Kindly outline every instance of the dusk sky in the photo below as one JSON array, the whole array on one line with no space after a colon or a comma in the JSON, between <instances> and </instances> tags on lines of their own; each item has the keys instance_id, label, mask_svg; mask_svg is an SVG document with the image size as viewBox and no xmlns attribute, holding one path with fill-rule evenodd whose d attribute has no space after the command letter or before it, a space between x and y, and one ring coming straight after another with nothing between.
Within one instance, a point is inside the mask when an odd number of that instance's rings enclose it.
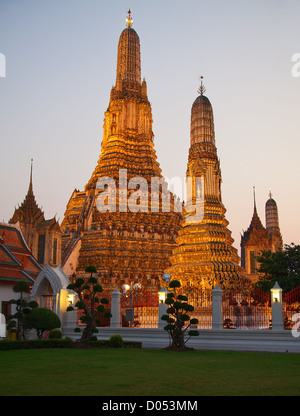
<instances>
[{"instance_id":1,"label":"dusk sky","mask_svg":"<svg viewBox=\"0 0 300 416\"><path fill-rule=\"evenodd\" d=\"M0 118L1 150L0 183L1 198L0 221L9 222L16 206L22 202L28 190L31 157L34 161L33 184L36 201L44 210L46 219L56 216L61 222L69 199L74 189L83 190L97 163L100 153L104 113L108 107L111 87L115 84L118 39L125 26L127 11L131 9L134 22L133 27L140 37L142 73L148 84L148 97L152 107L156 154L164 176L185 178L190 136L190 114L192 105L198 94L199 76L203 74L206 93L214 109L216 144L222 172L222 196L230 229L235 240L234 246L240 251L240 233L248 228L253 214L253 185L256 189L257 208L261 221L265 226L265 206L270 188L278 206L280 225L284 243L300 244L300 199L299 190L300 168L300 65L292 61L300 51L300 0L185 0L132 0L128 2L117 0L0 0L0 52L6 61L6 77L0 77Z\"/></svg>"}]
</instances>

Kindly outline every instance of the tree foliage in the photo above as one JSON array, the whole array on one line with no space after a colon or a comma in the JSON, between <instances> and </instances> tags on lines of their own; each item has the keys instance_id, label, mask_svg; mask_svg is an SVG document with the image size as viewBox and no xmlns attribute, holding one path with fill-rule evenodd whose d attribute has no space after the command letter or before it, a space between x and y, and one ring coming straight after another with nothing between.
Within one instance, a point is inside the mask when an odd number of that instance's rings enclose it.
<instances>
[{"instance_id":1,"label":"tree foliage","mask_svg":"<svg viewBox=\"0 0 300 416\"><path fill-rule=\"evenodd\" d=\"M81 322L86 325L83 331L80 341L84 343L88 342L96 331L97 333L96 324L101 324L96 318L102 313L106 317L112 317L111 313L107 310L106 310L104 305L108 305L109 303L108 299L100 296L103 291L102 286L98 283L97 278L93 276L96 272L96 268L93 266L88 266L85 270L86 273L91 273L88 279L79 278L72 284L68 285L67 289L72 290L77 293L78 299L75 305L75 307L82 311ZM69 306L66 311L71 311L75 309L71 306Z\"/></svg>"},{"instance_id":2,"label":"tree foliage","mask_svg":"<svg viewBox=\"0 0 300 416\"><path fill-rule=\"evenodd\" d=\"M25 315L30 313L33 309L38 307L37 302L33 301L28 302L25 298L25 294L30 292L30 287L28 283L24 281L20 281L13 287L13 291L20 294L19 299L12 299L8 302L11 304L16 305L16 312L9 316L10 321L7 326L8 330L17 327L17 333L16 335L18 340L25 339L25 332L26 328L25 328L23 323Z\"/></svg>"},{"instance_id":3,"label":"tree foliage","mask_svg":"<svg viewBox=\"0 0 300 416\"><path fill-rule=\"evenodd\" d=\"M181 282L174 280L169 283L169 290L172 290L167 294L167 298L165 302L168 306L167 313L160 318L168 323L164 328L170 334L170 349L181 351L187 349L185 345L188 340L193 336L199 336L199 331L190 329L191 325L198 325L198 319L190 317L189 313L194 311L194 307L188 303L188 297L184 295L175 293L181 286Z\"/></svg>"},{"instance_id":4,"label":"tree foliage","mask_svg":"<svg viewBox=\"0 0 300 416\"><path fill-rule=\"evenodd\" d=\"M296 245L292 243L291 245L285 245L283 249L276 252L266 251L262 251L257 258L259 265L258 272L262 274L256 284L258 288L268 293L277 281L285 294L300 285L300 245Z\"/></svg>"},{"instance_id":5,"label":"tree foliage","mask_svg":"<svg viewBox=\"0 0 300 416\"><path fill-rule=\"evenodd\" d=\"M49 309L45 308L37 308L34 309L24 317L24 327L27 329L35 329L37 332L38 338L41 339L45 331L50 331L61 327L61 322L57 314Z\"/></svg>"}]
</instances>

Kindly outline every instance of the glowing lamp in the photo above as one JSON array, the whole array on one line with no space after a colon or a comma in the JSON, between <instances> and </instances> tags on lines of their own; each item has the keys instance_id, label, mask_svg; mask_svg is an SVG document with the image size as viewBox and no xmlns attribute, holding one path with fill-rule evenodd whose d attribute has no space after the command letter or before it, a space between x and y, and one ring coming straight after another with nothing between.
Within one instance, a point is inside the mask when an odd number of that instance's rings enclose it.
<instances>
[{"instance_id":1,"label":"glowing lamp","mask_svg":"<svg viewBox=\"0 0 300 416\"><path fill-rule=\"evenodd\" d=\"M166 273L164 273L162 277L163 280L167 283L169 283L171 278L170 274Z\"/></svg>"},{"instance_id":2,"label":"glowing lamp","mask_svg":"<svg viewBox=\"0 0 300 416\"><path fill-rule=\"evenodd\" d=\"M274 286L271 290L271 304L273 304L275 302L282 304L282 290L279 285L277 281Z\"/></svg>"},{"instance_id":3,"label":"glowing lamp","mask_svg":"<svg viewBox=\"0 0 300 416\"><path fill-rule=\"evenodd\" d=\"M69 304L72 305L74 302L75 295L70 293L69 293L67 297L68 299Z\"/></svg>"},{"instance_id":4,"label":"glowing lamp","mask_svg":"<svg viewBox=\"0 0 300 416\"><path fill-rule=\"evenodd\" d=\"M165 303L165 299L166 301L168 291L167 290L165 287L166 286L163 286L158 293L159 299L159 303Z\"/></svg>"},{"instance_id":5,"label":"glowing lamp","mask_svg":"<svg viewBox=\"0 0 300 416\"><path fill-rule=\"evenodd\" d=\"M121 287L122 290L125 295L127 292L130 288L131 287L127 284L123 284Z\"/></svg>"}]
</instances>

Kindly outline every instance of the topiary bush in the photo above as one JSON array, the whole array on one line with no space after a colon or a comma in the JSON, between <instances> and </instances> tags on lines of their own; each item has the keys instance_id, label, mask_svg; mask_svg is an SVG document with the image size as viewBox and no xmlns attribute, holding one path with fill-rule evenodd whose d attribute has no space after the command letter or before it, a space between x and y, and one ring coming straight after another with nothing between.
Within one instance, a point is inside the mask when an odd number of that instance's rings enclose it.
<instances>
[{"instance_id":1,"label":"topiary bush","mask_svg":"<svg viewBox=\"0 0 300 416\"><path fill-rule=\"evenodd\" d=\"M46 308L35 308L29 313L25 315L23 320L23 324L26 329L35 329L37 332L38 338L41 339L44 332L53 330L61 327L61 323L60 319L57 314L50 310Z\"/></svg>"},{"instance_id":2,"label":"topiary bush","mask_svg":"<svg viewBox=\"0 0 300 416\"><path fill-rule=\"evenodd\" d=\"M57 329L54 329L50 331L48 338L51 339L62 339L62 334L61 330Z\"/></svg>"},{"instance_id":3,"label":"topiary bush","mask_svg":"<svg viewBox=\"0 0 300 416\"><path fill-rule=\"evenodd\" d=\"M123 341L121 336L117 334L111 336L109 341L110 345L111 346L115 348L120 348L122 345Z\"/></svg>"},{"instance_id":4,"label":"topiary bush","mask_svg":"<svg viewBox=\"0 0 300 416\"><path fill-rule=\"evenodd\" d=\"M188 340L193 336L199 336L199 332L196 330L189 330L190 327L198 324L198 319L190 317L189 313L194 311L194 306L187 303L189 297L177 293L177 291L181 286L181 282L174 280L169 283L169 287L172 291L168 292L165 302L169 307L166 311L167 313L160 318L168 323L164 328L170 334L170 346L167 348L179 351L183 351L188 349L185 345ZM186 332L189 338L185 339Z\"/></svg>"}]
</instances>

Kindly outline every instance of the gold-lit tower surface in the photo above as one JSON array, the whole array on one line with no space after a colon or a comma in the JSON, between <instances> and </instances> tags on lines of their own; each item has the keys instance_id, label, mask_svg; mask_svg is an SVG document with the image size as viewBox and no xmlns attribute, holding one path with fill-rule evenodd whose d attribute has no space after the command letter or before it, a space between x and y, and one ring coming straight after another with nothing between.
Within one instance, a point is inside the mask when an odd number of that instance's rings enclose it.
<instances>
[{"instance_id":1,"label":"gold-lit tower surface","mask_svg":"<svg viewBox=\"0 0 300 416\"><path fill-rule=\"evenodd\" d=\"M177 239L177 246L173 251L171 258L172 266L165 271L171 275L171 279L180 280L183 286L189 285L208 290L213 289L217 284L223 289L238 287L244 281L243 271L239 265L240 260L237 251L232 245L234 241L228 228L228 222L225 217L226 210L222 202L221 193L221 171L215 143L215 136L213 110L209 99L204 95L205 89L201 80L200 94L193 103L191 111L191 123L190 144L187 168L187 178L192 178L193 187L191 194L192 198L185 203L184 218L182 222L182 228L179 232ZM198 215L189 208L191 201L195 206L196 192L202 196L202 214ZM198 179L200 188L195 186Z\"/></svg>"},{"instance_id":2,"label":"gold-lit tower surface","mask_svg":"<svg viewBox=\"0 0 300 416\"><path fill-rule=\"evenodd\" d=\"M101 153L96 167L83 192L75 189L68 203L62 224L63 238L62 267L67 274L79 276L84 275L85 266L95 265L101 283L106 290L113 290L125 283L136 282L157 293L164 270L171 264L169 258L176 244L175 239L180 228L181 215L177 199L170 192L170 209L162 209L162 191L167 185L162 175L154 147L154 135L152 129L152 110L148 99L146 81L141 78L140 38L133 28L132 12L129 12L125 28L119 37L116 78L116 82L111 91L109 105L105 113ZM107 177L112 179L116 186L115 197L116 204L115 209L108 203L107 209L101 210L98 203L103 191L107 193L107 188L99 186L99 182ZM131 182L138 177L146 181L147 189L139 190L139 186ZM158 179L164 186L151 186L153 177ZM129 206L130 197L135 203L135 209Z\"/></svg>"}]
</instances>

